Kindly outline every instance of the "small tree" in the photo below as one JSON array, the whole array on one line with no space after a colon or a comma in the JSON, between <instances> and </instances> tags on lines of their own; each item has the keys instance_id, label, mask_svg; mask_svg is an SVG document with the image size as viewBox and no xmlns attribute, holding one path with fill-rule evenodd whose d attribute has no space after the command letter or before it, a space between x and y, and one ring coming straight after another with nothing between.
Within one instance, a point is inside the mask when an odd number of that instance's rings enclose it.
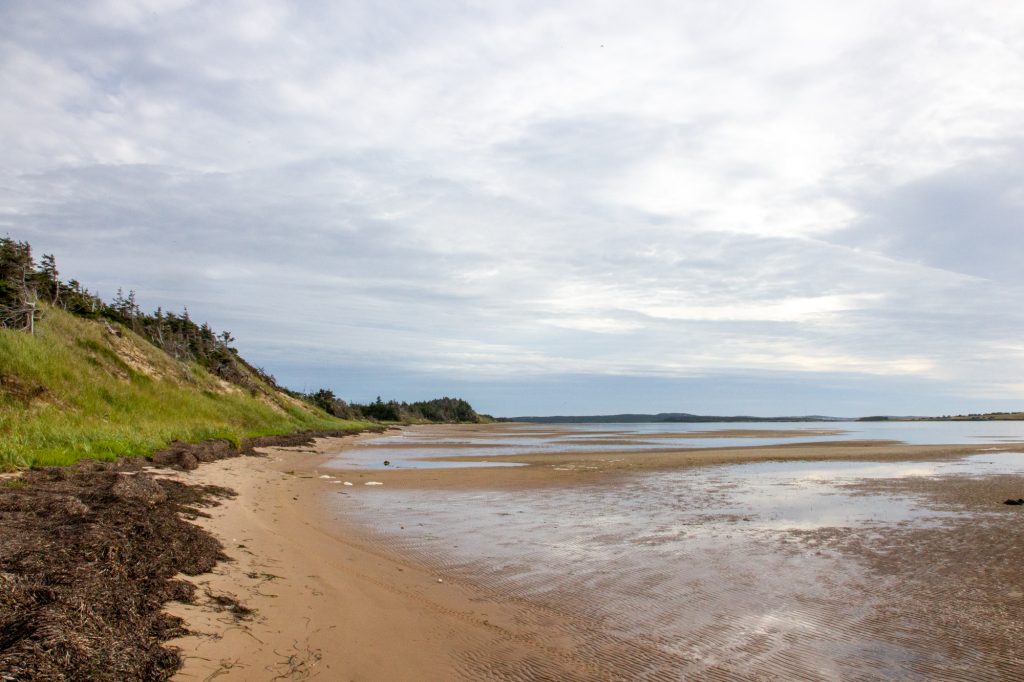
<instances>
[{"instance_id":1,"label":"small tree","mask_svg":"<svg viewBox=\"0 0 1024 682\"><path fill-rule=\"evenodd\" d=\"M333 414L334 405L337 399L332 390L326 388L322 388L317 391L309 395L309 401L329 414Z\"/></svg>"},{"instance_id":2,"label":"small tree","mask_svg":"<svg viewBox=\"0 0 1024 682\"><path fill-rule=\"evenodd\" d=\"M60 298L60 291L61 287L59 279L59 272L57 268L54 255L45 253L42 257L38 273L40 286L39 287L41 293L49 299L52 305L58 305Z\"/></svg>"}]
</instances>

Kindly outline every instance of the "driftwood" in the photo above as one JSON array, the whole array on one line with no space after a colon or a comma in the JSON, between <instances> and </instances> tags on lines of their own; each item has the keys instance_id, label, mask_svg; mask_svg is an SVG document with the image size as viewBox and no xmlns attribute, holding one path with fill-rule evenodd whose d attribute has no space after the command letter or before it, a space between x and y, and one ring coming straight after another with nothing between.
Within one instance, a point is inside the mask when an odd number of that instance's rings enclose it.
<instances>
[{"instance_id":1,"label":"driftwood","mask_svg":"<svg viewBox=\"0 0 1024 682\"><path fill-rule=\"evenodd\" d=\"M0 306L0 327L5 328L24 330L34 334L35 321L39 318L41 311L37 309L36 304L33 302L14 306Z\"/></svg>"}]
</instances>

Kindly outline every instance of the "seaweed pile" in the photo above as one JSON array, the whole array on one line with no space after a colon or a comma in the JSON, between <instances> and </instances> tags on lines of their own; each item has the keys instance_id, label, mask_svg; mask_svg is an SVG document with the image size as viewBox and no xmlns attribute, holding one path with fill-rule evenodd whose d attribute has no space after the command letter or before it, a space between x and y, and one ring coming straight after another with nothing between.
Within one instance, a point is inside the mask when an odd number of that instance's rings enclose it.
<instances>
[{"instance_id":1,"label":"seaweed pile","mask_svg":"<svg viewBox=\"0 0 1024 682\"><path fill-rule=\"evenodd\" d=\"M174 576L204 574L225 558L219 541L186 519L204 515L202 509L234 494L227 488L191 485L153 475L146 460L135 458L106 463L86 460L71 468L47 467L27 471L19 478L0 481L0 680L168 680L181 665L180 654L161 642L186 633L182 620L162 612L163 603L171 600L192 601L196 587Z\"/></svg>"},{"instance_id":2,"label":"seaweed pile","mask_svg":"<svg viewBox=\"0 0 1024 682\"><path fill-rule=\"evenodd\" d=\"M152 459L155 464L171 467L182 470L194 470L202 463L240 455L257 456L256 448L265 447L295 447L313 444L316 438L351 436L353 431L329 430L311 430L291 434L263 436L242 439L237 450L233 444L223 439L213 439L197 443L172 442L167 447L152 453Z\"/></svg>"},{"instance_id":3,"label":"seaweed pile","mask_svg":"<svg viewBox=\"0 0 1024 682\"><path fill-rule=\"evenodd\" d=\"M151 681L168 679L182 666L180 652L161 643L188 633L182 621L162 611L167 601L193 602L196 586L175 576L204 574L226 557L221 544L210 534L189 521L207 514L202 510L236 494L221 486L189 484L157 475L159 468L194 469L201 463L240 455L259 456L256 447L310 445L319 437L353 435L343 431L310 431L243 439L237 449L225 439L191 443L174 442L148 459L137 457L108 462L83 460L71 467L37 467L0 483L0 682L28 680ZM242 616L249 611L243 605L231 602L229 610ZM216 603L223 596L210 595Z\"/></svg>"}]
</instances>

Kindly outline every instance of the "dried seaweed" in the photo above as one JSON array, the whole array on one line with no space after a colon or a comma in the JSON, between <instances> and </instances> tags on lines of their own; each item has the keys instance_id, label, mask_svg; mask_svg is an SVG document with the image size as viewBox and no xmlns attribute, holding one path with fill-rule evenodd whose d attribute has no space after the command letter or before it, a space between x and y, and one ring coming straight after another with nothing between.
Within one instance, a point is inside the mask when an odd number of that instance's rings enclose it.
<instances>
[{"instance_id":1,"label":"dried seaweed","mask_svg":"<svg viewBox=\"0 0 1024 682\"><path fill-rule=\"evenodd\" d=\"M161 642L186 633L182 621L161 611L164 603L171 600L191 601L196 587L174 577L180 573L196 575L209 571L223 556L221 545L209 534L182 518L202 514L202 508L234 493L215 486L192 486L156 477L142 469L146 462L140 459L106 463L86 461L73 468L40 468L23 473L23 485L0 489L0 675L3 680L167 680L181 665L179 653Z\"/></svg>"},{"instance_id":2,"label":"dried seaweed","mask_svg":"<svg viewBox=\"0 0 1024 682\"><path fill-rule=\"evenodd\" d=\"M208 485L192 485L153 475L151 462L141 457L110 462L83 460L73 467L40 467L25 472L15 485L0 486L0 651L0 682L31 680L147 681L168 679L181 667L180 653L162 642L188 633L182 620L162 612L167 601L192 602L196 587L175 575L200 575L227 558L216 538L187 520L207 515L203 509L235 494L230 489ZM222 439L195 444L175 443L154 456L154 463L181 469L227 457L254 455L257 447L305 445L320 437L349 434L333 430L244 439L238 450ZM220 594L212 601L238 618L250 617L252 612L232 598Z\"/></svg>"}]
</instances>

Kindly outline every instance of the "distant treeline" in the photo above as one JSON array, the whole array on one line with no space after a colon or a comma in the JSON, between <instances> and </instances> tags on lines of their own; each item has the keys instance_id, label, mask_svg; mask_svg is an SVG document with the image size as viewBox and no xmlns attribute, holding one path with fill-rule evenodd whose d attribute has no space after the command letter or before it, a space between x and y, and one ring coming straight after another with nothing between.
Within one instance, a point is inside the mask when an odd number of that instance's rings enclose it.
<instances>
[{"instance_id":1,"label":"distant treeline","mask_svg":"<svg viewBox=\"0 0 1024 682\"><path fill-rule=\"evenodd\" d=\"M820 422L843 421L843 419L818 415L774 417L696 415L687 413L660 413L658 414L630 414L567 416L532 416L505 418L499 418L498 421L545 423L724 423L791 422Z\"/></svg>"},{"instance_id":2,"label":"distant treeline","mask_svg":"<svg viewBox=\"0 0 1024 682\"><path fill-rule=\"evenodd\" d=\"M1024 421L1024 412L1017 411L1013 412L1002 412L974 413L954 415L930 416L873 416L861 418L857 421Z\"/></svg>"},{"instance_id":3,"label":"distant treeline","mask_svg":"<svg viewBox=\"0 0 1024 682\"><path fill-rule=\"evenodd\" d=\"M336 397L331 389L320 389L314 393L298 395L332 415L346 419L364 419L380 421L408 422L473 423L490 420L488 416L478 414L467 401L461 399L445 397L437 399L409 403L392 400L384 401L378 396L375 402L366 404L350 403Z\"/></svg>"}]
</instances>

